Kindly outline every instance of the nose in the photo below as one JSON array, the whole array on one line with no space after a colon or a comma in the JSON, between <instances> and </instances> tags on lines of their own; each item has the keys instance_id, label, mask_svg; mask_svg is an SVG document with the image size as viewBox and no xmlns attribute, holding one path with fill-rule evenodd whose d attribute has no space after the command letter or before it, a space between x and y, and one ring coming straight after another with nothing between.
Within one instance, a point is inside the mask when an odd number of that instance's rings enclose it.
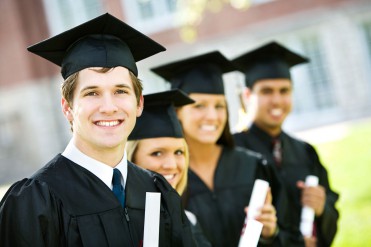
<instances>
[{"instance_id":1,"label":"nose","mask_svg":"<svg viewBox=\"0 0 371 247\"><path fill-rule=\"evenodd\" d=\"M279 104L281 102L282 98L281 94L279 93L274 93L272 96L272 102L275 104Z\"/></svg>"},{"instance_id":2,"label":"nose","mask_svg":"<svg viewBox=\"0 0 371 247\"><path fill-rule=\"evenodd\" d=\"M175 155L168 155L163 161L163 165L162 165L164 169L176 169L177 167L177 162L175 157L173 156Z\"/></svg>"},{"instance_id":3,"label":"nose","mask_svg":"<svg viewBox=\"0 0 371 247\"><path fill-rule=\"evenodd\" d=\"M216 109L213 107L211 106L207 108L206 117L207 119L211 119L213 120L218 118L218 113Z\"/></svg>"},{"instance_id":4,"label":"nose","mask_svg":"<svg viewBox=\"0 0 371 247\"><path fill-rule=\"evenodd\" d=\"M114 99L111 95L105 95L102 100L102 103L100 107L100 112L107 113L113 113L118 111L118 108L116 103Z\"/></svg>"}]
</instances>

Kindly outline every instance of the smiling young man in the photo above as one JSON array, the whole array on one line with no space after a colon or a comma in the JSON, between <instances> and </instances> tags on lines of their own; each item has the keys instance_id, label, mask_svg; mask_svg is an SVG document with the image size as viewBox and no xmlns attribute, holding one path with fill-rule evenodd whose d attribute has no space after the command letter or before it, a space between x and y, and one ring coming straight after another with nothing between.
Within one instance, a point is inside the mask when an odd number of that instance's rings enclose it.
<instances>
[{"instance_id":1,"label":"smiling young man","mask_svg":"<svg viewBox=\"0 0 371 247\"><path fill-rule=\"evenodd\" d=\"M142 84L137 78L138 72L135 62L165 50L161 45L109 14L105 14L28 48L32 52L60 66L65 80L62 85L62 112L71 125L72 139L62 154L58 154L46 165L29 178L14 183L0 203L0 246L128 246L135 247L143 245L144 214L146 192L161 192L159 246L194 246L190 230L178 194L166 181L162 176L142 169L127 161L125 150L127 139L143 109Z\"/></svg>"},{"instance_id":2,"label":"smiling young man","mask_svg":"<svg viewBox=\"0 0 371 247\"><path fill-rule=\"evenodd\" d=\"M303 205L312 207L315 211L315 219L313 236L304 238L306 246L330 246L335 236L337 229L338 212L335 206L338 196L330 187L327 172L321 163L315 149L309 144L292 137L282 130L282 126L292 107L292 93L293 87L289 69L295 65L306 62L307 59L289 50L274 41L252 51L248 52L233 60L234 64L245 74L246 88L244 95L248 108L249 114L252 114L253 123L247 130L233 135L237 145L254 150L264 155L270 163L274 165L278 171L288 193L291 216L291 222L294 227L299 228L301 212ZM308 175L316 175L319 179L319 185L314 187L306 187L303 182Z\"/></svg>"}]
</instances>

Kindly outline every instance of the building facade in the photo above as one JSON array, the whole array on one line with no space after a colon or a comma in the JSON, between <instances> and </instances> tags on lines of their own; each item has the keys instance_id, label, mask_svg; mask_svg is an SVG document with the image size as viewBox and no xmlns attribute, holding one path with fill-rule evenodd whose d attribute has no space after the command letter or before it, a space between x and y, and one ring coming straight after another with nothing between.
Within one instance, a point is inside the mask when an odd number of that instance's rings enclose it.
<instances>
[{"instance_id":1,"label":"building facade","mask_svg":"<svg viewBox=\"0 0 371 247\"><path fill-rule=\"evenodd\" d=\"M59 100L61 79L59 68L26 51L26 47L103 13L108 12L125 21L165 46L167 51L138 63L139 75L144 84L144 94L168 89L169 85L149 70L152 66L218 49L229 58L233 58L264 43L275 40L310 58L310 64L296 66L293 70L295 108L284 127L289 131L297 131L328 124L371 116L371 101L368 95L371 90L371 2L364 0L250 0L244 1L206 0L202 1L172 0L35 0L31 1L19 0L1 0L0 5L0 37L2 58L0 60L0 184L5 184L29 175L59 152L62 152L70 137L69 126L62 114ZM233 132L237 130L241 121L239 93L243 84L243 76L236 71L225 75L225 83L229 105L230 120Z\"/></svg>"}]
</instances>

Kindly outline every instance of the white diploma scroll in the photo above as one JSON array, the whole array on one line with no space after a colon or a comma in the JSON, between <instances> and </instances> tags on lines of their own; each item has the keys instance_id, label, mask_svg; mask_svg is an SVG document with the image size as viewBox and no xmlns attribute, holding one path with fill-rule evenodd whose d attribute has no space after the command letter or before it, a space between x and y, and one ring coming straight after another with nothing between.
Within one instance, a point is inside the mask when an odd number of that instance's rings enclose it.
<instances>
[{"instance_id":1,"label":"white diploma scroll","mask_svg":"<svg viewBox=\"0 0 371 247\"><path fill-rule=\"evenodd\" d=\"M269 183L266 181L258 179L256 179L254 183L254 185L248 208L248 213L247 215L248 219L254 219L258 215L259 211L264 204L267 194L269 186Z\"/></svg>"},{"instance_id":2,"label":"white diploma scroll","mask_svg":"<svg viewBox=\"0 0 371 247\"><path fill-rule=\"evenodd\" d=\"M238 247L256 247L258 244L261 233L263 227L262 223L255 220L249 219L246 216L243 229L241 233L241 235Z\"/></svg>"},{"instance_id":3,"label":"white diploma scroll","mask_svg":"<svg viewBox=\"0 0 371 247\"><path fill-rule=\"evenodd\" d=\"M314 209L311 208L305 205L302 209L301 215L300 230L304 237L311 237L312 235L313 229L313 225L315 214ZM317 186L318 184L318 177L310 175L306 177L305 184L307 186Z\"/></svg>"},{"instance_id":4,"label":"white diploma scroll","mask_svg":"<svg viewBox=\"0 0 371 247\"><path fill-rule=\"evenodd\" d=\"M144 230L143 247L158 247L159 243L159 233L160 213L161 193L150 192L146 192L145 214L144 225Z\"/></svg>"},{"instance_id":5,"label":"white diploma scroll","mask_svg":"<svg viewBox=\"0 0 371 247\"><path fill-rule=\"evenodd\" d=\"M244 226L242 230L240 239L239 243L239 247L257 247L258 243L261 233L263 226L263 224L255 220L256 215L257 216L260 209L264 204L267 195L269 184L267 181L257 179L255 181L252 193L249 204L247 217L246 215Z\"/></svg>"}]
</instances>

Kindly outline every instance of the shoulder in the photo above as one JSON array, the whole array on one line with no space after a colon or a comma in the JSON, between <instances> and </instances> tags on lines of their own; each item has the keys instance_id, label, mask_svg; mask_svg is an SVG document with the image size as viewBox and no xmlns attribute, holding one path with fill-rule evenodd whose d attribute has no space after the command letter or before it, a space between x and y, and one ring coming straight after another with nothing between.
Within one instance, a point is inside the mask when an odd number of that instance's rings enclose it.
<instances>
[{"instance_id":1,"label":"shoulder","mask_svg":"<svg viewBox=\"0 0 371 247\"><path fill-rule=\"evenodd\" d=\"M161 174L145 169L144 169L129 161L128 162L128 171L130 171L130 176L134 176L137 178L136 179L140 180L149 186L154 184L158 189L163 190L170 191L174 189L171 186L167 181Z\"/></svg>"},{"instance_id":2,"label":"shoulder","mask_svg":"<svg viewBox=\"0 0 371 247\"><path fill-rule=\"evenodd\" d=\"M234 133L233 136L235 137L239 137L246 136L248 133L248 131L246 130L243 131Z\"/></svg>"},{"instance_id":3,"label":"shoulder","mask_svg":"<svg viewBox=\"0 0 371 247\"><path fill-rule=\"evenodd\" d=\"M135 173L136 174L140 175L141 176L149 178L153 177L154 173L154 172L148 170L138 166L135 164L129 161L127 161L128 167L128 169Z\"/></svg>"},{"instance_id":4,"label":"shoulder","mask_svg":"<svg viewBox=\"0 0 371 247\"><path fill-rule=\"evenodd\" d=\"M267 163L267 161L264 156L260 153L247 148L240 147L236 146L234 149L234 153L235 151L236 155L238 155L246 159L253 160L251 161L256 161L257 163L261 163L262 165L266 165Z\"/></svg>"},{"instance_id":5,"label":"shoulder","mask_svg":"<svg viewBox=\"0 0 371 247\"><path fill-rule=\"evenodd\" d=\"M290 144L295 146L303 148L307 153L314 154L316 155L317 153L314 146L311 144L303 140L297 138L285 132L283 132L283 135L284 141L292 143Z\"/></svg>"},{"instance_id":6,"label":"shoulder","mask_svg":"<svg viewBox=\"0 0 371 247\"><path fill-rule=\"evenodd\" d=\"M47 182L47 178L52 175L56 176L60 173L54 170L59 169L57 164L62 162L61 161L64 157L60 154L56 156L43 167L37 171L29 178L25 178L21 180L16 182L10 187L5 195L4 194L3 200L8 199L21 200L25 200L29 197L30 199L38 195L43 195L43 197L50 193L50 188Z\"/></svg>"},{"instance_id":7,"label":"shoulder","mask_svg":"<svg viewBox=\"0 0 371 247\"><path fill-rule=\"evenodd\" d=\"M2 209L8 206L16 208L22 205L26 205L32 207L33 204L42 205L41 202L48 201L51 196L50 190L46 183L37 180L30 178L32 179L25 178L25 179L15 182L8 190L2 199L0 204Z\"/></svg>"},{"instance_id":8,"label":"shoulder","mask_svg":"<svg viewBox=\"0 0 371 247\"><path fill-rule=\"evenodd\" d=\"M64 170L66 170L66 165L73 162L66 158L60 154L58 154L51 160L45 165L34 173L31 177L33 179L37 180L44 181L51 176L55 176L59 174L59 176L61 172L65 173Z\"/></svg>"},{"instance_id":9,"label":"shoulder","mask_svg":"<svg viewBox=\"0 0 371 247\"><path fill-rule=\"evenodd\" d=\"M293 136L294 135L289 134L286 132L282 132L282 137L284 140L284 141L293 143L297 145L305 146L310 145L310 144L303 140L299 139L298 138Z\"/></svg>"},{"instance_id":10,"label":"shoulder","mask_svg":"<svg viewBox=\"0 0 371 247\"><path fill-rule=\"evenodd\" d=\"M232 135L235 141L237 142L241 142L245 140L249 135L249 131L245 130L245 131L235 133Z\"/></svg>"}]
</instances>

